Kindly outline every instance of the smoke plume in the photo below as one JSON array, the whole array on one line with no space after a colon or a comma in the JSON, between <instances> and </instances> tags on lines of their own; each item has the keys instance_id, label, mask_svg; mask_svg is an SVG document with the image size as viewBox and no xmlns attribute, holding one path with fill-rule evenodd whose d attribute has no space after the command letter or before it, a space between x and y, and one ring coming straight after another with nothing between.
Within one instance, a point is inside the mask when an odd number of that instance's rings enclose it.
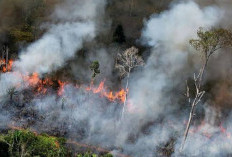
<instances>
[{"instance_id":1,"label":"smoke plume","mask_svg":"<svg viewBox=\"0 0 232 157\"><path fill-rule=\"evenodd\" d=\"M168 144L172 145L173 156L225 156L231 152L231 141L227 132L232 132L231 115L228 116L220 127L214 125L216 120L217 111L209 105L210 101L205 102L199 110L204 113L202 127L193 126L184 150L180 155L179 148L182 141L185 124L190 108L186 102L181 102L184 93L180 94L185 88L185 80L193 76L193 72L197 71L200 66L199 56L189 46L189 40L196 37L197 30L201 27L208 29L218 26L224 18L223 8L213 5L204 7L192 1L173 3L168 10L152 15L145 21L140 40L149 52L146 56L146 63L144 67L134 69L129 80L129 87L128 102L126 108L125 117L121 117L123 104L119 101L112 101L104 99L104 95L98 95L88 89L89 85L84 84L78 87L68 82L64 82L59 96L54 91L42 96L34 96L32 101L23 104L33 110L38 119L20 118L16 121L22 125L28 122L35 122L29 127L40 132L46 132L64 136L74 140L92 145L100 146L110 150L116 155L122 153L137 157L165 156L162 152L164 146ZM93 42L96 36L102 31L100 22L104 13L106 2L102 0L69 0L58 5L51 17L51 22L43 25L49 29L40 39L30 45L20 53L19 60L15 62L13 72L2 74L0 79L1 97L10 88L21 84L20 88L26 89L21 75L35 73L42 75L51 73L66 65L84 45L85 42ZM115 52L109 46L98 46L89 47L90 60L100 60L101 78L112 78L114 59ZM90 80L89 70L85 70L77 63L71 63L71 70L78 79L80 74ZM11 116L6 112L1 112L0 122ZM6 99L2 98L2 104L6 103ZM123 79L120 88L124 85Z\"/></svg>"},{"instance_id":2,"label":"smoke plume","mask_svg":"<svg viewBox=\"0 0 232 157\"><path fill-rule=\"evenodd\" d=\"M82 48L84 41L90 41L95 37L96 33L94 20L99 12L98 11L102 5L104 9L104 1L94 1L89 0L85 1L68 1L61 5L57 7L52 17L56 19L61 22L57 24L50 25L47 33L37 41L24 50L19 57L20 59L15 64L17 70L24 72L31 73L36 72L40 74L44 74L56 70L64 65L67 60L74 56L76 52Z\"/></svg>"}]
</instances>

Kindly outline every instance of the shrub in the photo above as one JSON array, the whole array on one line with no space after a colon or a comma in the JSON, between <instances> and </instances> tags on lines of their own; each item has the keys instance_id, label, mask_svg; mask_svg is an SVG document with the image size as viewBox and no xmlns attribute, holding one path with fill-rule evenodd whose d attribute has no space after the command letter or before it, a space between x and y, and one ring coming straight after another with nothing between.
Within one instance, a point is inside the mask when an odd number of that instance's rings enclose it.
<instances>
[{"instance_id":1,"label":"shrub","mask_svg":"<svg viewBox=\"0 0 232 157\"><path fill-rule=\"evenodd\" d=\"M52 137L45 134L41 135L37 135L36 133L31 132L27 130L17 130L15 131L9 131L9 133L3 137L3 141L8 144L9 148L8 149L10 156L18 157L19 156L30 157L30 156L51 157L55 157L53 156L59 157L63 157L67 155L67 151L65 147L64 148L65 140L62 138Z\"/></svg>"}]
</instances>

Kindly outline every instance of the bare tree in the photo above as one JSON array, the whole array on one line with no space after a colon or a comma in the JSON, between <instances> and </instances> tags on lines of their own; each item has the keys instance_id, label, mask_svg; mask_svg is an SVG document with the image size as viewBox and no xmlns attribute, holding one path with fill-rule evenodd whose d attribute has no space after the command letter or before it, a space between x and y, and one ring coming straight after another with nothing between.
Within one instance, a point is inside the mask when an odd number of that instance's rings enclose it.
<instances>
[{"instance_id":1,"label":"bare tree","mask_svg":"<svg viewBox=\"0 0 232 157\"><path fill-rule=\"evenodd\" d=\"M128 90L129 84L130 72L131 74L132 69L136 68L136 67L144 65L144 62L141 56L139 56L139 50L137 48L133 47L130 48L126 50L122 53L118 53L118 56L117 56L115 68L118 69L121 77L122 78L126 77L126 90ZM128 92L127 91L126 96L123 104L122 117L123 117L125 109L125 104L126 106Z\"/></svg>"},{"instance_id":2,"label":"bare tree","mask_svg":"<svg viewBox=\"0 0 232 157\"><path fill-rule=\"evenodd\" d=\"M196 77L195 73L194 75L195 95L193 99L190 98L189 89L188 83L187 86L187 90L186 95L191 105L191 109L187 125L184 133L184 137L183 141L181 145L180 151L182 151L184 147L188 134L191 123L193 118L194 112L196 106L201 100L205 93L205 92L202 88L202 80L209 60L211 55L218 51L218 50L222 48L231 47L232 45L232 32L228 30L220 28L218 29L213 29L206 31L205 31L201 28L197 31L198 39L196 39L190 40L190 45L194 47L195 49L203 54L203 64L198 75Z\"/></svg>"},{"instance_id":3,"label":"bare tree","mask_svg":"<svg viewBox=\"0 0 232 157\"><path fill-rule=\"evenodd\" d=\"M9 49L7 45L4 45L2 49L2 54L0 62L0 65L1 69L5 68L7 70L5 72L9 71L8 70L9 56Z\"/></svg>"},{"instance_id":4,"label":"bare tree","mask_svg":"<svg viewBox=\"0 0 232 157\"><path fill-rule=\"evenodd\" d=\"M8 60L9 54L9 49L7 45L6 47L6 58L5 62L6 66L5 64L6 68L6 72L8 69L8 64L9 58Z\"/></svg>"}]
</instances>

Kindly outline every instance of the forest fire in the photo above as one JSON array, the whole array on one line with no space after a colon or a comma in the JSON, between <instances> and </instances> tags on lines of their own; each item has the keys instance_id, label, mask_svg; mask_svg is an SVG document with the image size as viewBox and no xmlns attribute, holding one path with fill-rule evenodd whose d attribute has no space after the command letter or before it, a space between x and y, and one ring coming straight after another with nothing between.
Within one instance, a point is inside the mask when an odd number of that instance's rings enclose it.
<instances>
[{"instance_id":1,"label":"forest fire","mask_svg":"<svg viewBox=\"0 0 232 157\"><path fill-rule=\"evenodd\" d=\"M98 87L94 87L92 83L91 84L89 87L85 88L84 88L87 92L91 92L94 94L98 94L102 97L104 97L111 101L119 101L122 103L125 101L128 90L121 89L120 91L116 92L111 91L107 92L107 86L106 88L103 80L99 85ZM25 82L26 82L31 86L36 87L38 93L45 94L46 94L47 91L50 86L51 88L54 84L54 83L50 78L40 79L38 74L36 73L34 73L30 76L25 76L23 77ZM62 96L64 92L64 88L67 83L60 80L58 80L58 85L59 85L57 93L60 96ZM76 85L75 87L79 89L82 88Z\"/></svg>"},{"instance_id":2,"label":"forest fire","mask_svg":"<svg viewBox=\"0 0 232 157\"><path fill-rule=\"evenodd\" d=\"M105 84L103 80L99 85L98 87L93 87L93 83L91 83L90 87L88 87L87 86L86 91L91 91L95 94L99 94L104 97L105 97L111 101L115 101L118 100L123 103L125 101L127 93L128 93L128 88L127 90L123 89L122 89L118 92L113 92L111 91L107 92L107 87L106 89Z\"/></svg>"},{"instance_id":3,"label":"forest fire","mask_svg":"<svg viewBox=\"0 0 232 157\"><path fill-rule=\"evenodd\" d=\"M118 101L122 103L125 101L128 90L122 89L121 90L116 92L110 91L108 91L108 89L105 85L105 81L103 81L96 87L94 86L92 81L89 87L83 88L85 91L90 92L94 94L98 94L102 97L104 97L111 101ZM38 94L46 94L49 88L53 87L55 84L54 80L48 77L47 78L43 78L41 79L38 73L35 72L30 75L22 75L20 72L20 75L25 83L31 87L35 88L35 90L37 93ZM58 80L57 81L58 89L57 94L58 96L62 96L64 92L64 87L69 83ZM2 60L2 72L7 72L12 71L13 61L14 60L10 60L8 64L6 66L5 61L6 60ZM82 89L82 87L77 85L75 87L79 89Z\"/></svg>"},{"instance_id":4,"label":"forest fire","mask_svg":"<svg viewBox=\"0 0 232 157\"><path fill-rule=\"evenodd\" d=\"M67 144L71 144L77 146L81 148L86 148L90 150L94 150L102 153L110 153L111 151L101 147L89 145L87 144L77 142L70 139L69 138L66 142ZM17 126L14 125L16 124L12 124L7 126L9 127L9 128L13 130L21 130L21 131L25 130L24 128ZM36 136L40 135L39 134L38 132L30 128L29 130ZM130 157L130 156L123 154L117 153L116 156L119 157ZM55 143L54 143L57 148L61 147L60 146L58 142L59 141L55 141Z\"/></svg>"},{"instance_id":5,"label":"forest fire","mask_svg":"<svg viewBox=\"0 0 232 157\"><path fill-rule=\"evenodd\" d=\"M212 157L227 156L232 156L232 52L232 23L230 19L232 2L207 0L203 2L199 0L166 0L162 1L140 0L119 1L112 0L34 0L29 2L25 0L1 0L0 5L0 12L2 17L0 21L0 134L0 156L73 156L84 157L88 156L99 157L132 157L208 156Z\"/></svg>"},{"instance_id":6,"label":"forest fire","mask_svg":"<svg viewBox=\"0 0 232 157\"><path fill-rule=\"evenodd\" d=\"M211 139L214 135L214 133L210 133L209 130L208 126L207 128L207 123L204 121L202 121L200 125L195 127L195 128L190 129L190 133L192 134L199 133L203 136L208 137L206 138ZM231 139L231 133L227 131L226 127L225 129L221 123L217 128L218 128L218 132L222 135L229 139Z\"/></svg>"},{"instance_id":7,"label":"forest fire","mask_svg":"<svg viewBox=\"0 0 232 157\"><path fill-rule=\"evenodd\" d=\"M92 83L91 83L90 87L84 88L86 91L91 92L94 94L98 94L101 96L106 98L111 101L119 101L122 103L125 101L126 95L128 91L128 90L121 89L120 91L116 92L111 91L107 92L107 86L106 88L103 80L99 85L98 87L94 87ZM54 84L54 83L50 78L40 79L38 74L36 73L34 73L30 76L25 76L23 77L25 82L27 82L30 86L35 87L36 87L38 93L45 94L46 94L48 88L53 86ZM58 85L59 85L57 93L60 96L62 96L64 92L64 88L67 83L60 80L58 80ZM78 89L82 87L74 86Z\"/></svg>"},{"instance_id":8,"label":"forest fire","mask_svg":"<svg viewBox=\"0 0 232 157\"><path fill-rule=\"evenodd\" d=\"M66 83L63 82L59 80L58 79L59 89L57 94L60 96L62 96L64 92L64 87Z\"/></svg>"},{"instance_id":9,"label":"forest fire","mask_svg":"<svg viewBox=\"0 0 232 157\"><path fill-rule=\"evenodd\" d=\"M5 59L1 59L0 61L0 65L1 71L5 73L6 72L8 72L12 70L13 62L13 60L9 60L6 64L6 60Z\"/></svg>"},{"instance_id":10,"label":"forest fire","mask_svg":"<svg viewBox=\"0 0 232 157\"><path fill-rule=\"evenodd\" d=\"M54 84L52 80L48 78L42 79L41 80L38 73L32 73L34 74L30 75L23 76L23 80L28 83L29 86L35 87L37 92L39 93L46 94L47 90L47 88L51 87Z\"/></svg>"},{"instance_id":11,"label":"forest fire","mask_svg":"<svg viewBox=\"0 0 232 157\"><path fill-rule=\"evenodd\" d=\"M29 84L30 86L34 86L38 84L40 80L38 73L33 73L30 77L29 75L23 76L23 80Z\"/></svg>"}]
</instances>

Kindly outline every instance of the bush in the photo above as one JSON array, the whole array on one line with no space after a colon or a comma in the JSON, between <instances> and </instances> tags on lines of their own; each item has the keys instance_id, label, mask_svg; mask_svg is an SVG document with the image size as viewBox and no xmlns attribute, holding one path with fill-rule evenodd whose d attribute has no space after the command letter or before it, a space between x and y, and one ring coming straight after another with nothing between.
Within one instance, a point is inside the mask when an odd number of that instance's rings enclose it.
<instances>
[{"instance_id":1,"label":"bush","mask_svg":"<svg viewBox=\"0 0 232 157\"><path fill-rule=\"evenodd\" d=\"M0 157L53 157L66 157L71 156L71 152L65 147L66 139L62 138L53 137L46 134L42 134L38 135L39 134L26 130L17 130L13 131L9 131L6 135L0 134ZM77 156L75 157L114 157L110 154L99 155L89 152L85 152L87 153L75 155Z\"/></svg>"},{"instance_id":2,"label":"bush","mask_svg":"<svg viewBox=\"0 0 232 157\"><path fill-rule=\"evenodd\" d=\"M36 133L31 132L27 130L18 130L16 131L9 131L9 133L8 134L3 136L3 141L8 144L8 151L10 155L11 156L16 157L21 156L28 157L32 156L49 157L55 157L53 156L60 157L64 157L67 155L67 151L65 147L64 148L65 140L66 139L60 138L52 137L45 134L41 135L37 135Z\"/></svg>"}]
</instances>

